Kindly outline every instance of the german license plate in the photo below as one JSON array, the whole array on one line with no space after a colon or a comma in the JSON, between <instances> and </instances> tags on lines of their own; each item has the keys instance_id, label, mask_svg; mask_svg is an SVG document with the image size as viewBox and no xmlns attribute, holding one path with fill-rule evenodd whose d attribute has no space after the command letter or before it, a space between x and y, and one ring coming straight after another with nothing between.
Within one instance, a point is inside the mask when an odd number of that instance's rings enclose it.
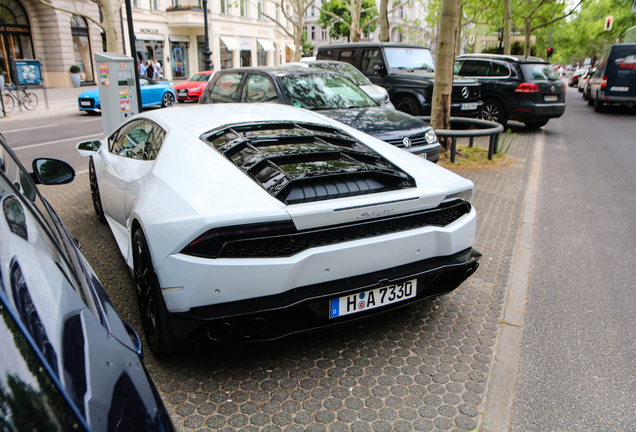
<instances>
[{"instance_id":1,"label":"german license plate","mask_svg":"<svg viewBox=\"0 0 636 432\"><path fill-rule=\"evenodd\" d=\"M80 104L82 106L86 106L90 107L91 106L91 102L89 101L81 101Z\"/></svg>"},{"instance_id":2,"label":"german license plate","mask_svg":"<svg viewBox=\"0 0 636 432\"><path fill-rule=\"evenodd\" d=\"M610 91L625 92L629 91L629 87L625 86L612 86L610 89Z\"/></svg>"},{"instance_id":3,"label":"german license plate","mask_svg":"<svg viewBox=\"0 0 636 432\"><path fill-rule=\"evenodd\" d=\"M187 91L180 90L179 92L178 90L178 95L181 96L185 96L187 95Z\"/></svg>"},{"instance_id":4,"label":"german license plate","mask_svg":"<svg viewBox=\"0 0 636 432\"><path fill-rule=\"evenodd\" d=\"M386 305L401 302L410 298L416 297L417 293L416 285L418 279L413 279L405 282L386 286L354 294L348 295L330 300L330 318L335 318L372 309Z\"/></svg>"},{"instance_id":5,"label":"german license plate","mask_svg":"<svg viewBox=\"0 0 636 432\"><path fill-rule=\"evenodd\" d=\"M544 100L547 101L556 101L558 100L558 96L554 95L546 95L545 97L544 95Z\"/></svg>"},{"instance_id":6,"label":"german license plate","mask_svg":"<svg viewBox=\"0 0 636 432\"><path fill-rule=\"evenodd\" d=\"M478 106L478 104L476 103L464 103L466 104L461 104L460 110L476 110Z\"/></svg>"}]
</instances>

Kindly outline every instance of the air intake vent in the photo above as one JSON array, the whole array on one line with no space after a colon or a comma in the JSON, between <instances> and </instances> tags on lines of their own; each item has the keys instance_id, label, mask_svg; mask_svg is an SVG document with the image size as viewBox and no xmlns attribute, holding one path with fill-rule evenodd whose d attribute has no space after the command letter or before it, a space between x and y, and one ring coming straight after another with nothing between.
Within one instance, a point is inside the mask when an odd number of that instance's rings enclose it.
<instances>
[{"instance_id":1,"label":"air intake vent","mask_svg":"<svg viewBox=\"0 0 636 432\"><path fill-rule=\"evenodd\" d=\"M272 195L286 204L293 204L416 187L414 179L377 153L349 135L337 129L311 124L267 122L235 125L203 134L200 139L221 153Z\"/></svg>"}]
</instances>

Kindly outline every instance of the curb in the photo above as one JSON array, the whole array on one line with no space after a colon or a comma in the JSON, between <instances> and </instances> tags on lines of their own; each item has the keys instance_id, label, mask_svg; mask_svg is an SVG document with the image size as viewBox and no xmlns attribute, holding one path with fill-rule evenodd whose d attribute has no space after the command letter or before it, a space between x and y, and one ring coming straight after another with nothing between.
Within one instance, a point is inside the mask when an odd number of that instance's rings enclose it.
<instances>
[{"instance_id":1,"label":"curb","mask_svg":"<svg viewBox=\"0 0 636 432\"><path fill-rule=\"evenodd\" d=\"M510 283L502 323L494 351L494 357L490 377L487 382L483 408L484 413L477 429L481 432L494 432L509 431L511 426L518 369L521 355L521 346L525 321L528 285L531 268L532 248L535 228L539 183L540 179L545 137L545 132L543 131L536 139L528 187L524 200L524 209L513 262Z\"/></svg>"}]
</instances>

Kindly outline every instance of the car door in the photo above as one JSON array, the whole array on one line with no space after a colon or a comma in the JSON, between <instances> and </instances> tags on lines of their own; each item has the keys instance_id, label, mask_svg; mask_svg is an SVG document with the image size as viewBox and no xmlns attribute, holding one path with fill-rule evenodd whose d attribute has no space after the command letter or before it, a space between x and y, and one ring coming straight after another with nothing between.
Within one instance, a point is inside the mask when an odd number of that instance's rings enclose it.
<instances>
[{"instance_id":1,"label":"car door","mask_svg":"<svg viewBox=\"0 0 636 432\"><path fill-rule=\"evenodd\" d=\"M162 103L162 98L163 94L164 86L157 84L153 84L145 78L141 78L139 80L142 98L142 106L146 107L147 106L158 105Z\"/></svg>"},{"instance_id":2,"label":"car door","mask_svg":"<svg viewBox=\"0 0 636 432\"><path fill-rule=\"evenodd\" d=\"M246 77L241 96L241 102L248 103L281 103L282 96L278 93L277 88L273 81L269 78L265 76L257 74L250 74Z\"/></svg>"},{"instance_id":3,"label":"car door","mask_svg":"<svg viewBox=\"0 0 636 432\"><path fill-rule=\"evenodd\" d=\"M212 103L232 103L238 101L239 87L244 74L239 72L229 72L227 73L217 74L208 85L201 97L200 104Z\"/></svg>"},{"instance_id":4,"label":"car door","mask_svg":"<svg viewBox=\"0 0 636 432\"><path fill-rule=\"evenodd\" d=\"M374 84L383 87L389 91L389 87L388 76L386 72L386 63L383 56L382 50L379 48L371 48L362 50L361 56L360 71ZM385 73L379 73L376 69L376 65L384 69Z\"/></svg>"},{"instance_id":5,"label":"car door","mask_svg":"<svg viewBox=\"0 0 636 432\"><path fill-rule=\"evenodd\" d=\"M138 173L137 171L140 167L140 162L144 160L145 145L152 130L153 124L146 120L134 120L125 124L108 138L108 148L100 147L99 152L104 163L99 165L100 190L104 212L122 227L127 228L126 197L126 186Z\"/></svg>"}]
</instances>

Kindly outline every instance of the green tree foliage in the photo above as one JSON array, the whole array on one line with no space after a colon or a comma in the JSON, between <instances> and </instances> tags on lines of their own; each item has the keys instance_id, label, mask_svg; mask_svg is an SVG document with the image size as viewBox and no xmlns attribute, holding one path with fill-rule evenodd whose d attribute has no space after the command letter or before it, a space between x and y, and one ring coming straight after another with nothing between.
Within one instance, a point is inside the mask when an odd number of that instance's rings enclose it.
<instances>
[{"instance_id":1,"label":"green tree foliage","mask_svg":"<svg viewBox=\"0 0 636 432\"><path fill-rule=\"evenodd\" d=\"M320 18L317 23L329 28L330 36L333 40L342 37L347 37L351 42L351 26L353 22L352 17L351 2L346 2L339 0L331 0L323 3L320 9ZM357 27L361 29L363 34L367 36L369 32L375 31L379 14L376 5L375 0L362 0L360 12L360 21ZM334 15L341 18L337 20Z\"/></svg>"},{"instance_id":2,"label":"green tree foliage","mask_svg":"<svg viewBox=\"0 0 636 432\"><path fill-rule=\"evenodd\" d=\"M597 1L584 3L574 19L561 23L553 28L553 40L552 45L555 49L555 55L552 61L558 63L582 63L585 58L595 59L599 56L603 49L617 42L622 42L627 29L636 26L636 12L631 12L634 0L599 0ZM604 31L605 18L609 16L614 17L611 31Z\"/></svg>"}]
</instances>

